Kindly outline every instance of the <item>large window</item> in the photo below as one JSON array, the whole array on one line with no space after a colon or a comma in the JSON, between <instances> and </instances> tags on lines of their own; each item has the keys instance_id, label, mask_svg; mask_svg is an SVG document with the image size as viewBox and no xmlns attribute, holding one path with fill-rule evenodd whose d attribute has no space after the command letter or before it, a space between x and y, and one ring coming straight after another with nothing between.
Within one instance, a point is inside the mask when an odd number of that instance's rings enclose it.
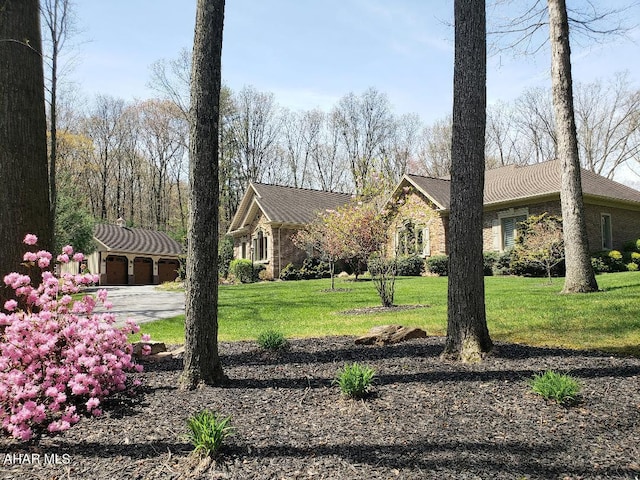
<instances>
[{"instance_id":1,"label":"large window","mask_svg":"<svg viewBox=\"0 0 640 480\"><path fill-rule=\"evenodd\" d=\"M253 261L264 261L268 260L267 239L262 230L259 230L253 240Z\"/></svg>"},{"instance_id":2,"label":"large window","mask_svg":"<svg viewBox=\"0 0 640 480\"><path fill-rule=\"evenodd\" d=\"M417 255L426 256L430 255L430 250L429 231L428 227L419 226L411 222L407 222L397 231L397 253L400 255Z\"/></svg>"},{"instance_id":3,"label":"large window","mask_svg":"<svg viewBox=\"0 0 640 480\"><path fill-rule=\"evenodd\" d=\"M602 249L607 250L612 250L612 231L611 214L601 214L602 241Z\"/></svg>"}]
</instances>

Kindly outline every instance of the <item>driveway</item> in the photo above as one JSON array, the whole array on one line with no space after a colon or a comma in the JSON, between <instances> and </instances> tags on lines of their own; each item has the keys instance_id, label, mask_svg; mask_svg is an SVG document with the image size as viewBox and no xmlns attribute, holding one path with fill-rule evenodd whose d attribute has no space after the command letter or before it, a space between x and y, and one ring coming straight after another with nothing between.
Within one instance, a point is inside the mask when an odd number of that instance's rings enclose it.
<instances>
[{"instance_id":1,"label":"driveway","mask_svg":"<svg viewBox=\"0 0 640 480\"><path fill-rule=\"evenodd\" d=\"M141 286L111 286L101 287L108 291L107 299L114 305L110 312L115 313L117 325L123 325L127 318L132 318L139 324L156 320L184 314L185 310L185 292L170 292L158 290L154 285L145 285ZM101 308L96 308L97 313L104 310Z\"/></svg>"}]
</instances>

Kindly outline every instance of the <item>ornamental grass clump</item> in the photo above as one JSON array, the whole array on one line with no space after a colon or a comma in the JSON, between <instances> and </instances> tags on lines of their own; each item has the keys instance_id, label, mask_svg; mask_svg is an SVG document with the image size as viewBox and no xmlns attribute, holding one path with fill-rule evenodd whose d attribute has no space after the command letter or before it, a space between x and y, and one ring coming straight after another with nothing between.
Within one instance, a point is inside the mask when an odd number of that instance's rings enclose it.
<instances>
[{"instance_id":1,"label":"ornamental grass clump","mask_svg":"<svg viewBox=\"0 0 640 480\"><path fill-rule=\"evenodd\" d=\"M334 382L338 385L342 393L346 396L352 398L362 398L368 394L375 376L375 369L355 363L345 365L343 369L339 371Z\"/></svg>"},{"instance_id":2,"label":"ornamental grass clump","mask_svg":"<svg viewBox=\"0 0 640 480\"><path fill-rule=\"evenodd\" d=\"M187 426L189 430L188 437L194 447L194 453L205 456L214 456L218 451L226 438L233 434L233 429L230 423L232 417L222 417L215 413L209 410L204 410L189 417L187 421Z\"/></svg>"},{"instance_id":3,"label":"ornamental grass clump","mask_svg":"<svg viewBox=\"0 0 640 480\"><path fill-rule=\"evenodd\" d=\"M549 370L541 374L535 375L530 384L533 392L548 400L553 400L560 404L568 405L577 401L581 386L577 380L569 375L565 374L560 374L551 370Z\"/></svg>"},{"instance_id":4,"label":"ornamental grass clump","mask_svg":"<svg viewBox=\"0 0 640 480\"><path fill-rule=\"evenodd\" d=\"M285 350L289 347L289 343L282 333L274 330L268 330L263 332L258 336L257 341L260 348L264 350L274 351L278 351Z\"/></svg>"},{"instance_id":5,"label":"ornamental grass clump","mask_svg":"<svg viewBox=\"0 0 640 480\"><path fill-rule=\"evenodd\" d=\"M71 296L79 293L82 287L98 282L98 275L62 273L59 277L49 270L53 263L81 262L84 258L81 253L74 253L72 246L66 246L56 260L45 250L24 253L23 265L40 273L42 283L34 288L30 276L14 272L4 276L4 284L14 290L16 299L6 301L0 314L0 423L3 430L19 440L26 441L46 430L50 433L65 431L80 420L80 414L101 415L100 404L104 398L129 387L127 372L142 372L142 366L134 363L132 346L128 340L128 335L139 331L139 327L129 319L124 327L115 327L115 316L111 313L106 290L99 290L95 298L89 295L77 300ZM32 246L37 243L37 236L30 234L23 239L25 244ZM95 305L101 305L108 311L98 314L94 313Z\"/></svg>"}]
</instances>

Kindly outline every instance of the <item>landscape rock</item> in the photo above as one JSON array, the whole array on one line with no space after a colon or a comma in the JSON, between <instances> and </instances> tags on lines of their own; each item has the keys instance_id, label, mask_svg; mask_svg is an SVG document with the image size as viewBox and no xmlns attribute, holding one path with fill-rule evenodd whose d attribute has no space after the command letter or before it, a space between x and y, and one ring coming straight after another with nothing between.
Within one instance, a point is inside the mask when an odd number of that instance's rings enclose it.
<instances>
[{"instance_id":1,"label":"landscape rock","mask_svg":"<svg viewBox=\"0 0 640 480\"><path fill-rule=\"evenodd\" d=\"M165 343L157 341L149 340L151 341L141 341L133 343L133 354L138 357L142 356L142 350L144 345L149 345L151 348L150 355L155 355L161 352L166 352L167 350Z\"/></svg>"},{"instance_id":2,"label":"landscape rock","mask_svg":"<svg viewBox=\"0 0 640 480\"><path fill-rule=\"evenodd\" d=\"M381 326L373 327L366 335L359 337L355 340L355 344L370 345L384 345L393 344L412 339L428 337L426 331L419 328L411 327L407 327L399 325L383 325Z\"/></svg>"}]
</instances>

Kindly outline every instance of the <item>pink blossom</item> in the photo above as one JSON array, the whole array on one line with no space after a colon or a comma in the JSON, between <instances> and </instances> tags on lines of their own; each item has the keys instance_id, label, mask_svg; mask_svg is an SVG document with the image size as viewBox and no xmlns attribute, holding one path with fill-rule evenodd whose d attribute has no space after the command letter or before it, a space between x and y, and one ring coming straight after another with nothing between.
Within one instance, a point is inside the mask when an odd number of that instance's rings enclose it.
<instances>
[{"instance_id":1,"label":"pink blossom","mask_svg":"<svg viewBox=\"0 0 640 480\"><path fill-rule=\"evenodd\" d=\"M17 308L18 304L16 300L11 299L11 300L6 301L4 305L5 310L12 312Z\"/></svg>"},{"instance_id":2,"label":"pink blossom","mask_svg":"<svg viewBox=\"0 0 640 480\"><path fill-rule=\"evenodd\" d=\"M34 252L25 252L24 256L23 257L23 261L29 262L33 262L37 261L38 258L36 253Z\"/></svg>"},{"instance_id":3,"label":"pink blossom","mask_svg":"<svg viewBox=\"0 0 640 480\"><path fill-rule=\"evenodd\" d=\"M23 243L25 243L27 245L34 245L37 243L38 239L36 235L31 234L27 234L24 238Z\"/></svg>"},{"instance_id":4,"label":"pink blossom","mask_svg":"<svg viewBox=\"0 0 640 480\"><path fill-rule=\"evenodd\" d=\"M71 245L67 245L62 248L62 252L67 255L73 255L73 248Z\"/></svg>"},{"instance_id":5,"label":"pink blossom","mask_svg":"<svg viewBox=\"0 0 640 480\"><path fill-rule=\"evenodd\" d=\"M73 255L73 261L78 262L82 262L84 259L85 258L83 254L79 252Z\"/></svg>"},{"instance_id":6,"label":"pink blossom","mask_svg":"<svg viewBox=\"0 0 640 480\"><path fill-rule=\"evenodd\" d=\"M88 410L92 410L97 407L100 403L100 401L98 398L92 397L86 402L87 411Z\"/></svg>"},{"instance_id":7,"label":"pink blossom","mask_svg":"<svg viewBox=\"0 0 640 480\"><path fill-rule=\"evenodd\" d=\"M151 338L150 334L146 333L144 334L142 334L141 339L143 342L148 342L152 339Z\"/></svg>"},{"instance_id":8,"label":"pink blossom","mask_svg":"<svg viewBox=\"0 0 640 480\"><path fill-rule=\"evenodd\" d=\"M61 254L57 256L57 261L61 263L65 263L65 264L69 262L69 256L66 254Z\"/></svg>"},{"instance_id":9,"label":"pink blossom","mask_svg":"<svg viewBox=\"0 0 640 480\"><path fill-rule=\"evenodd\" d=\"M50 264L50 260L47 258L42 257L40 258L39 258L37 263L40 268L45 268L49 266Z\"/></svg>"}]
</instances>

